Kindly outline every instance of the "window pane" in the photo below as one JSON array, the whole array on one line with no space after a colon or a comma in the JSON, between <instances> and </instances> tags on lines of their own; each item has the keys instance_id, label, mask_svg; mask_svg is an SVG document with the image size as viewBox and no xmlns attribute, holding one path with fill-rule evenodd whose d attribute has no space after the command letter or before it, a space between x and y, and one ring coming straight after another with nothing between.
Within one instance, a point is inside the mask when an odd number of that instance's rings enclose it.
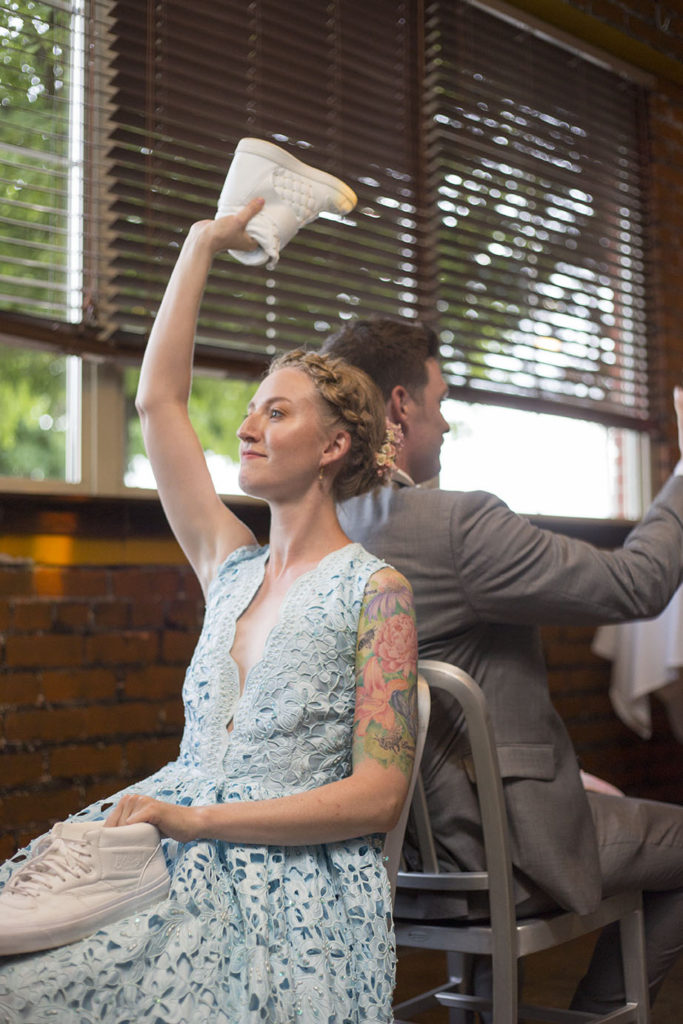
<instances>
[{"instance_id":1,"label":"window pane","mask_svg":"<svg viewBox=\"0 0 683 1024\"><path fill-rule=\"evenodd\" d=\"M69 294L71 224L77 220L73 204L73 154L69 144L76 97L72 94L73 58L72 12L67 8L26 0L14 0L0 11L0 35L2 135L0 142L0 302L4 309L64 320L75 319L70 307L81 302Z\"/></svg>"},{"instance_id":2,"label":"window pane","mask_svg":"<svg viewBox=\"0 0 683 1024\"><path fill-rule=\"evenodd\" d=\"M642 512L642 496L638 487L642 436L636 432L556 415L533 413L490 405L472 404L449 400L441 408L452 429L444 440L440 485L446 489L463 490L480 489L495 493L516 511L525 514L598 518L638 518Z\"/></svg>"},{"instance_id":3,"label":"window pane","mask_svg":"<svg viewBox=\"0 0 683 1024\"><path fill-rule=\"evenodd\" d=\"M237 430L244 417L247 406L258 386L258 381L218 378L194 374L190 404L190 416L205 453L214 484L221 494L241 494L237 479L239 460ZM152 488L156 486L150 464L145 452L140 424L134 404L139 376L138 370L130 369L125 372L126 418L126 431L127 445L124 481L126 486Z\"/></svg>"},{"instance_id":4,"label":"window pane","mask_svg":"<svg viewBox=\"0 0 683 1024\"><path fill-rule=\"evenodd\" d=\"M644 92L618 75L461 0L431 4L431 36L438 39L428 54L428 71L435 77L434 112L428 124L430 181L435 190L437 294L445 372L458 397L480 402L485 392L504 395L510 407L534 400L536 409L562 415L561 405L582 409L586 418L638 429L648 420L645 251L647 219L643 187Z\"/></svg>"},{"instance_id":5,"label":"window pane","mask_svg":"<svg viewBox=\"0 0 683 1024\"><path fill-rule=\"evenodd\" d=\"M49 353L30 351L0 344L0 475L39 480L52 479L67 480L66 466L67 456L67 357Z\"/></svg>"}]
</instances>

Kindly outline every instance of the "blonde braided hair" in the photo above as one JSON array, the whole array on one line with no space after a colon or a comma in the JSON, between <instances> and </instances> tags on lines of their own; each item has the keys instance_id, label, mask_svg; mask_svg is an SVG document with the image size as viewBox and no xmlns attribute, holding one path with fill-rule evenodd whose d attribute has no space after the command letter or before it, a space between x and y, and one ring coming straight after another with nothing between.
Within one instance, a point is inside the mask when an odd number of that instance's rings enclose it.
<instances>
[{"instance_id":1,"label":"blonde braided hair","mask_svg":"<svg viewBox=\"0 0 683 1024\"><path fill-rule=\"evenodd\" d=\"M268 375L282 368L297 369L306 374L313 383L333 423L337 423L350 434L350 448L333 481L332 494L337 502L366 492L382 482L384 474L378 472L379 465L377 457L386 439L386 425L384 403L379 389L365 372L341 359L299 349L275 358L269 367Z\"/></svg>"}]
</instances>

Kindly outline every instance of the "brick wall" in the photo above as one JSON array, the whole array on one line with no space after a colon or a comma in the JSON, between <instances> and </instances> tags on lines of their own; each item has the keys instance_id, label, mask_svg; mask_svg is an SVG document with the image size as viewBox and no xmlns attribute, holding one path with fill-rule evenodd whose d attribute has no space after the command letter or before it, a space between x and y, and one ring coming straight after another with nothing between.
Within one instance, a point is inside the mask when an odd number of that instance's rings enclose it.
<instances>
[{"instance_id":1,"label":"brick wall","mask_svg":"<svg viewBox=\"0 0 683 1024\"><path fill-rule=\"evenodd\" d=\"M553 702L566 724L583 768L613 783L630 795L683 804L683 748L673 737L662 705L656 697L651 698L652 736L649 740L641 739L618 719L612 707L608 693L610 681L611 663L591 652L591 645L595 630L589 627L545 627L542 631L543 643L549 674L549 684Z\"/></svg>"},{"instance_id":2,"label":"brick wall","mask_svg":"<svg viewBox=\"0 0 683 1024\"><path fill-rule=\"evenodd\" d=\"M53 822L149 774L176 756L182 728L181 686L203 616L203 600L193 574L186 566L119 566L47 567L25 560L0 558L0 860L12 855L18 847L49 828ZM608 700L610 664L589 651L594 631L589 628L544 628L543 634L553 699L568 726L584 767L635 795L683 802L680 746L674 741L658 703L653 701L653 739L644 742L618 721Z\"/></svg>"},{"instance_id":3,"label":"brick wall","mask_svg":"<svg viewBox=\"0 0 683 1024\"><path fill-rule=\"evenodd\" d=\"M193 573L183 566L47 567L20 560L3 560L0 567L0 860L68 814L148 774L176 756L182 727L181 686L202 620L203 601Z\"/></svg>"}]
</instances>

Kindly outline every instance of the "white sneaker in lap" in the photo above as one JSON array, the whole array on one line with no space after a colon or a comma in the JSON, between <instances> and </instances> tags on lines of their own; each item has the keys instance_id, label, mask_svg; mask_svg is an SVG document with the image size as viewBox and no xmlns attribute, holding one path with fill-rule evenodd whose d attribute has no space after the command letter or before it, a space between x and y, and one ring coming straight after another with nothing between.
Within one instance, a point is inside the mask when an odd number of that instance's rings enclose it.
<instances>
[{"instance_id":1,"label":"white sneaker in lap","mask_svg":"<svg viewBox=\"0 0 683 1024\"><path fill-rule=\"evenodd\" d=\"M170 880L156 827L146 823L106 828L103 822L72 822L58 822L48 834L38 842L31 857L16 870L0 894L0 955L10 955L52 948L78 940L165 897L169 889Z\"/></svg>"},{"instance_id":2,"label":"white sneaker in lap","mask_svg":"<svg viewBox=\"0 0 683 1024\"><path fill-rule=\"evenodd\" d=\"M255 265L267 263L270 270L277 264L280 252L299 229L312 221L322 212L341 214L349 213L357 203L357 196L350 187L334 176L307 165L282 148L264 140L246 137L239 142L220 196L216 217L235 214L253 198L262 197L265 201L264 208L249 221L247 232L260 245L256 251L228 250L240 262Z\"/></svg>"}]
</instances>

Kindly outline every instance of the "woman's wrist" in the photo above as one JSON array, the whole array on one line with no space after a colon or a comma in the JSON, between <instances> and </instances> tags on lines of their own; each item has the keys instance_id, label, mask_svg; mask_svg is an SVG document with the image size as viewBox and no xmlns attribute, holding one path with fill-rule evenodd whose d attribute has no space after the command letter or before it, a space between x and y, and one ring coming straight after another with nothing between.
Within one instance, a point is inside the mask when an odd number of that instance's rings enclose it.
<instances>
[{"instance_id":1,"label":"woman's wrist","mask_svg":"<svg viewBox=\"0 0 683 1024\"><path fill-rule=\"evenodd\" d=\"M202 220L193 223L190 228L185 242L194 249L206 249L207 253L211 257L222 248L221 242L216 239L215 221L211 220Z\"/></svg>"}]
</instances>

